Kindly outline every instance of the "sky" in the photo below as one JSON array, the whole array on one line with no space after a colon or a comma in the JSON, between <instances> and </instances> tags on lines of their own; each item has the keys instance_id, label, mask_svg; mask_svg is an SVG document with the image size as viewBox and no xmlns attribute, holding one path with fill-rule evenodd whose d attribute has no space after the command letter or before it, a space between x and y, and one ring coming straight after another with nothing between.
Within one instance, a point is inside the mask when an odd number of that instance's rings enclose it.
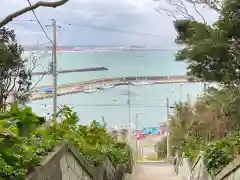
<instances>
[{"instance_id":1,"label":"sky","mask_svg":"<svg viewBox=\"0 0 240 180\"><path fill-rule=\"evenodd\" d=\"M41 23L49 36L52 37L52 27L44 27L51 24L51 19L56 19L57 25L62 27L57 29L57 41L58 45L83 45L106 46L136 45L154 47L172 48L176 47L174 40L176 33L173 26L173 18L161 14L156 11L156 7L172 8L165 3L166 0L81 0L70 0L64 5L55 9L51 8L39 8L35 11ZM28 13L19 17L14 21L8 24L7 27L14 29L16 33L18 41L24 45L32 45L37 43L42 44L49 42L37 22L19 21L20 20L33 20L35 19L32 12L28 12ZM15 11L25 7L28 5L27 0L1 0L0 15L0 19ZM217 18L217 14L210 10L201 6L199 10L206 18L211 23ZM185 4L189 10L196 18L200 20L200 18L193 10L193 6L189 4ZM133 33L127 34L119 31L111 30L116 29ZM32 4L37 2L37 0L30 0ZM97 27L105 27L103 28L95 28ZM49 2L54 0L48 0Z\"/></svg>"}]
</instances>

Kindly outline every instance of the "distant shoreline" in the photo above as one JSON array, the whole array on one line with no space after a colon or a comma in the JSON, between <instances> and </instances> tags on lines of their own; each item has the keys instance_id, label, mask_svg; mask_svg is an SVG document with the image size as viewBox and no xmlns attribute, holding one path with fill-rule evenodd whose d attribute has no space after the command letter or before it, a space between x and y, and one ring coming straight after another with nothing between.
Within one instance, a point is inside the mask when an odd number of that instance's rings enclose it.
<instances>
[{"instance_id":1,"label":"distant shoreline","mask_svg":"<svg viewBox=\"0 0 240 180\"><path fill-rule=\"evenodd\" d=\"M125 49L84 49L74 50L76 49L70 50L63 50L65 49L61 50L61 49L59 50L58 48L57 52L71 53L80 52L135 52L139 51L137 52L143 51L141 52L152 51L179 51L176 49L133 49L129 50ZM27 53L36 52L40 52L51 53L51 51L37 50L26 50L23 52Z\"/></svg>"}]
</instances>

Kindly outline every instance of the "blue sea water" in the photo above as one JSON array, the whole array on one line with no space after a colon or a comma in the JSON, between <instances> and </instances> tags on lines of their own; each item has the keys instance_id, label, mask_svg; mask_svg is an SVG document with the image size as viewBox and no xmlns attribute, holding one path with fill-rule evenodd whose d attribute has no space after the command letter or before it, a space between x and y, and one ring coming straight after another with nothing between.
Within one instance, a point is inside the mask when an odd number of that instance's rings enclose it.
<instances>
[{"instance_id":1,"label":"blue sea water","mask_svg":"<svg viewBox=\"0 0 240 180\"><path fill-rule=\"evenodd\" d=\"M61 74L58 77L58 84L62 84L80 81L103 78L130 76L156 76L185 75L187 65L183 62L176 62L174 59L174 52L170 51L111 51L105 52L59 52L57 58L57 63L58 69L89 68L102 66L108 68L108 71L88 72ZM131 87L131 91L136 95L131 98L130 119L133 124L136 124L136 114L139 114L138 119L138 128L150 126L159 126L162 122L166 121L167 111L166 104L166 100L168 97L171 105L176 101L187 99L189 97L193 101L203 88L203 84L162 84L160 85L154 85ZM63 105L65 104L73 107L80 117L80 121L83 125L93 120L97 120L100 121L103 116L109 125L120 124L127 124L129 119L128 115L127 96L122 94L122 92L127 90L128 86L120 86L112 89L86 94L82 93L63 96L58 97L58 105ZM52 112L52 99L46 99L31 102L34 111L40 115L44 115L48 112ZM47 70L48 62L52 61L50 56L42 59L38 60L38 64L42 64L35 71ZM38 85L49 84L50 88L52 81L51 76L45 76L39 83ZM36 81L41 77L34 77L34 81Z\"/></svg>"}]
</instances>

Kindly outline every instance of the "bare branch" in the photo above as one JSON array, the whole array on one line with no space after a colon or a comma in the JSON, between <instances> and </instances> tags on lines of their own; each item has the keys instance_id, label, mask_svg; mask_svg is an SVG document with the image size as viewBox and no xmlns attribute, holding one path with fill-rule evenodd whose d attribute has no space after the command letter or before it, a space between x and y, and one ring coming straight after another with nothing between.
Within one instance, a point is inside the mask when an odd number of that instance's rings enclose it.
<instances>
[{"instance_id":1,"label":"bare branch","mask_svg":"<svg viewBox=\"0 0 240 180\"><path fill-rule=\"evenodd\" d=\"M176 8L181 15L188 19L195 20L194 16L190 15L190 14L182 0L177 0L175 3L174 0L169 0L170 4L174 6L176 6Z\"/></svg>"},{"instance_id":2,"label":"bare branch","mask_svg":"<svg viewBox=\"0 0 240 180\"><path fill-rule=\"evenodd\" d=\"M195 21L195 20L194 16L191 15L188 10L183 1L184 0L166 0L166 1L170 6L175 8L174 10L161 7L160 5L157 9L158 12L164 15L171 16L176 20L178 19L177 16L177 15L183 17L183 18Z\"/></svg>"},{"instance_id":3,"label":"bare branch","mask_svg":"<svg viewBox=\"0 0 240 180\"><path fill-rule=\"evenodd\" d=\"M0 28L4 26L10 22L15 18L30 11L37 9L39 7L50 7L55 8L64 4L70 0L57 0L59 1L51 2L40 1L30 6L24 8L11 14L10 14L1 21L0 22Z\"/></svg>"},{"instance_id":4,"label":"bare branch","mask_svg":"<svg viewBox=\"0 0 240 180\"><path fill-rule=\"evenodd\" d=\"M30 88L20 94L19 97L21 97L25 95L27 93L32 91L37 85L41 80L42 82L42 80L46 74L43 74L39 80ZM33 74L32 73L36 68L37 66L41 66L41 67L44 72L44 68L42 64L36 64L36 61L32 60L32 64L33 64L32 68L28 71L29 74Z\"/></svg>"},{"instance_id":5,"label":"bare branch","mask_svg":"<svg viewBox=\"0 0 240 180\"><path fill-rule=\"evenodd\" d=\"M208 6L210 8L219 13L221 13L222 3L221 5L221 0L185 0L188 2L194 4L204 4Z\"/></svg>"},{"instance_id":6,"label":"bare branch","mask_svg":"<svg viewBox=\"0 0 240 180\"><path fill-rule=\"evenodd\" d=\"M8 97L10 93L11 94L13 90L16 86L16 82L19 74L20 68L17 68L17 72L15 73L14 74L14 78L10 78L13 79L13 84L11 81L12 85L12 86L9 90L9 87L8 87L4 89L8 90L7 95Z\"/></svg>"},{"instance_id":7,"label":"bare branch","mask_svg":"<svg viewBox=\"0 0 240 180\"><path fill-rule=\"evenodd\" d=\"M156 11L161 14L163 15L172 17L176 20L177 20L177 16L175 15L174 11L172 11L167 9L161 8L156 8Z\"/></svg>"},{"instance_id":8,"label":"bare branch","mask_svg":"<svg viewBox=\"0 0 240 180\"><path fill-rule=\"evenodd\" d=\"M199 11L197 8L195 3L193 3L194 8L197 13L202 19L205 25L206 23L207 25L207 23L204 17Z\"/></svg>"},{"instance_id":9,"label":"bare branch","mask_svg":"<svg viewBox=\"0 0 240 180\"><path fill-rule=\"evenodd\" d=\"M207 23L204 17L200 12L197 7L197 5L203 4L207 5L211 8L210 6L218 7L216 3L219 0L212 0L210 4L209 1L210 0L165 0L167 4L174 8L175 9L167 9L160 6L159 6L157 11L161 14L169 16L175 15L174 18L175 20L177 16L177 15L186 19L193 20L191 21L196 21L196 18L192 15L191 15L186 6L186 2L194 6L193 7L196 12L201 18L203 23L205 24ZM211 4L212 3L214 4Z\"/></svg>"}]
</instances>

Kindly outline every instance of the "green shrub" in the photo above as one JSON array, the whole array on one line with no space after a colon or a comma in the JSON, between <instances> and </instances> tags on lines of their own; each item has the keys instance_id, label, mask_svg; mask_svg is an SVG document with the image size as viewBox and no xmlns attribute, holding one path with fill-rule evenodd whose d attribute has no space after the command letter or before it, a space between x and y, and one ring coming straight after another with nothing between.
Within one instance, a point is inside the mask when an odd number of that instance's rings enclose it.
<instances>
[{"instance_id":1,"label":"green shrub","mask_svg":"<svg viewBox=\"0 0 240 180\"><path fill-rule=\"evenodd\" d=\"M96 121L94 121L88 126L78 125L78 115L69 108L65 106L63 108L58 114L61 121L59 122L53 120L49 122L45 122L44 119L35 115L29 107L19 109L17 105L13 105L9 111L0 112L0 179L9 180L17 179L22 180L38 165L43 156L45 156L51 151L53 151L57 144L62 143L62 141L67 141L75 145L88 163L95 166L101 163L106 156L110 158L114 165L121 164L127 164L130 155L127 150L124 149L124 144L120 144L108 134L104 127L99 127Z\"/></svg>"},{"instance_id":2,"label":"green shrub","mask_svg":"<svg viewBox=\"0 0 240 180\"><path fill-rule=\"evenodd\" d=\"M210 173L211 175L215 175L220 172L222 168L223 168L227 165L236 157L236 153L234 151L234 144L225 139L212 144L208 145L205 150L204 155L204 163L207 169Z\"/></svg>"},{"instance_id":3,"label":"green shrub","mask_svg":"<svg viewBox=\"0 0 240 180\"><path fill-rule=\"evenodd\" d=\"M153 154L148 154L150 155L146 156L146 160L151 161L157 161L158 159L157 155L155 153L151 153Z\"/></svg>"}]
</instances>

